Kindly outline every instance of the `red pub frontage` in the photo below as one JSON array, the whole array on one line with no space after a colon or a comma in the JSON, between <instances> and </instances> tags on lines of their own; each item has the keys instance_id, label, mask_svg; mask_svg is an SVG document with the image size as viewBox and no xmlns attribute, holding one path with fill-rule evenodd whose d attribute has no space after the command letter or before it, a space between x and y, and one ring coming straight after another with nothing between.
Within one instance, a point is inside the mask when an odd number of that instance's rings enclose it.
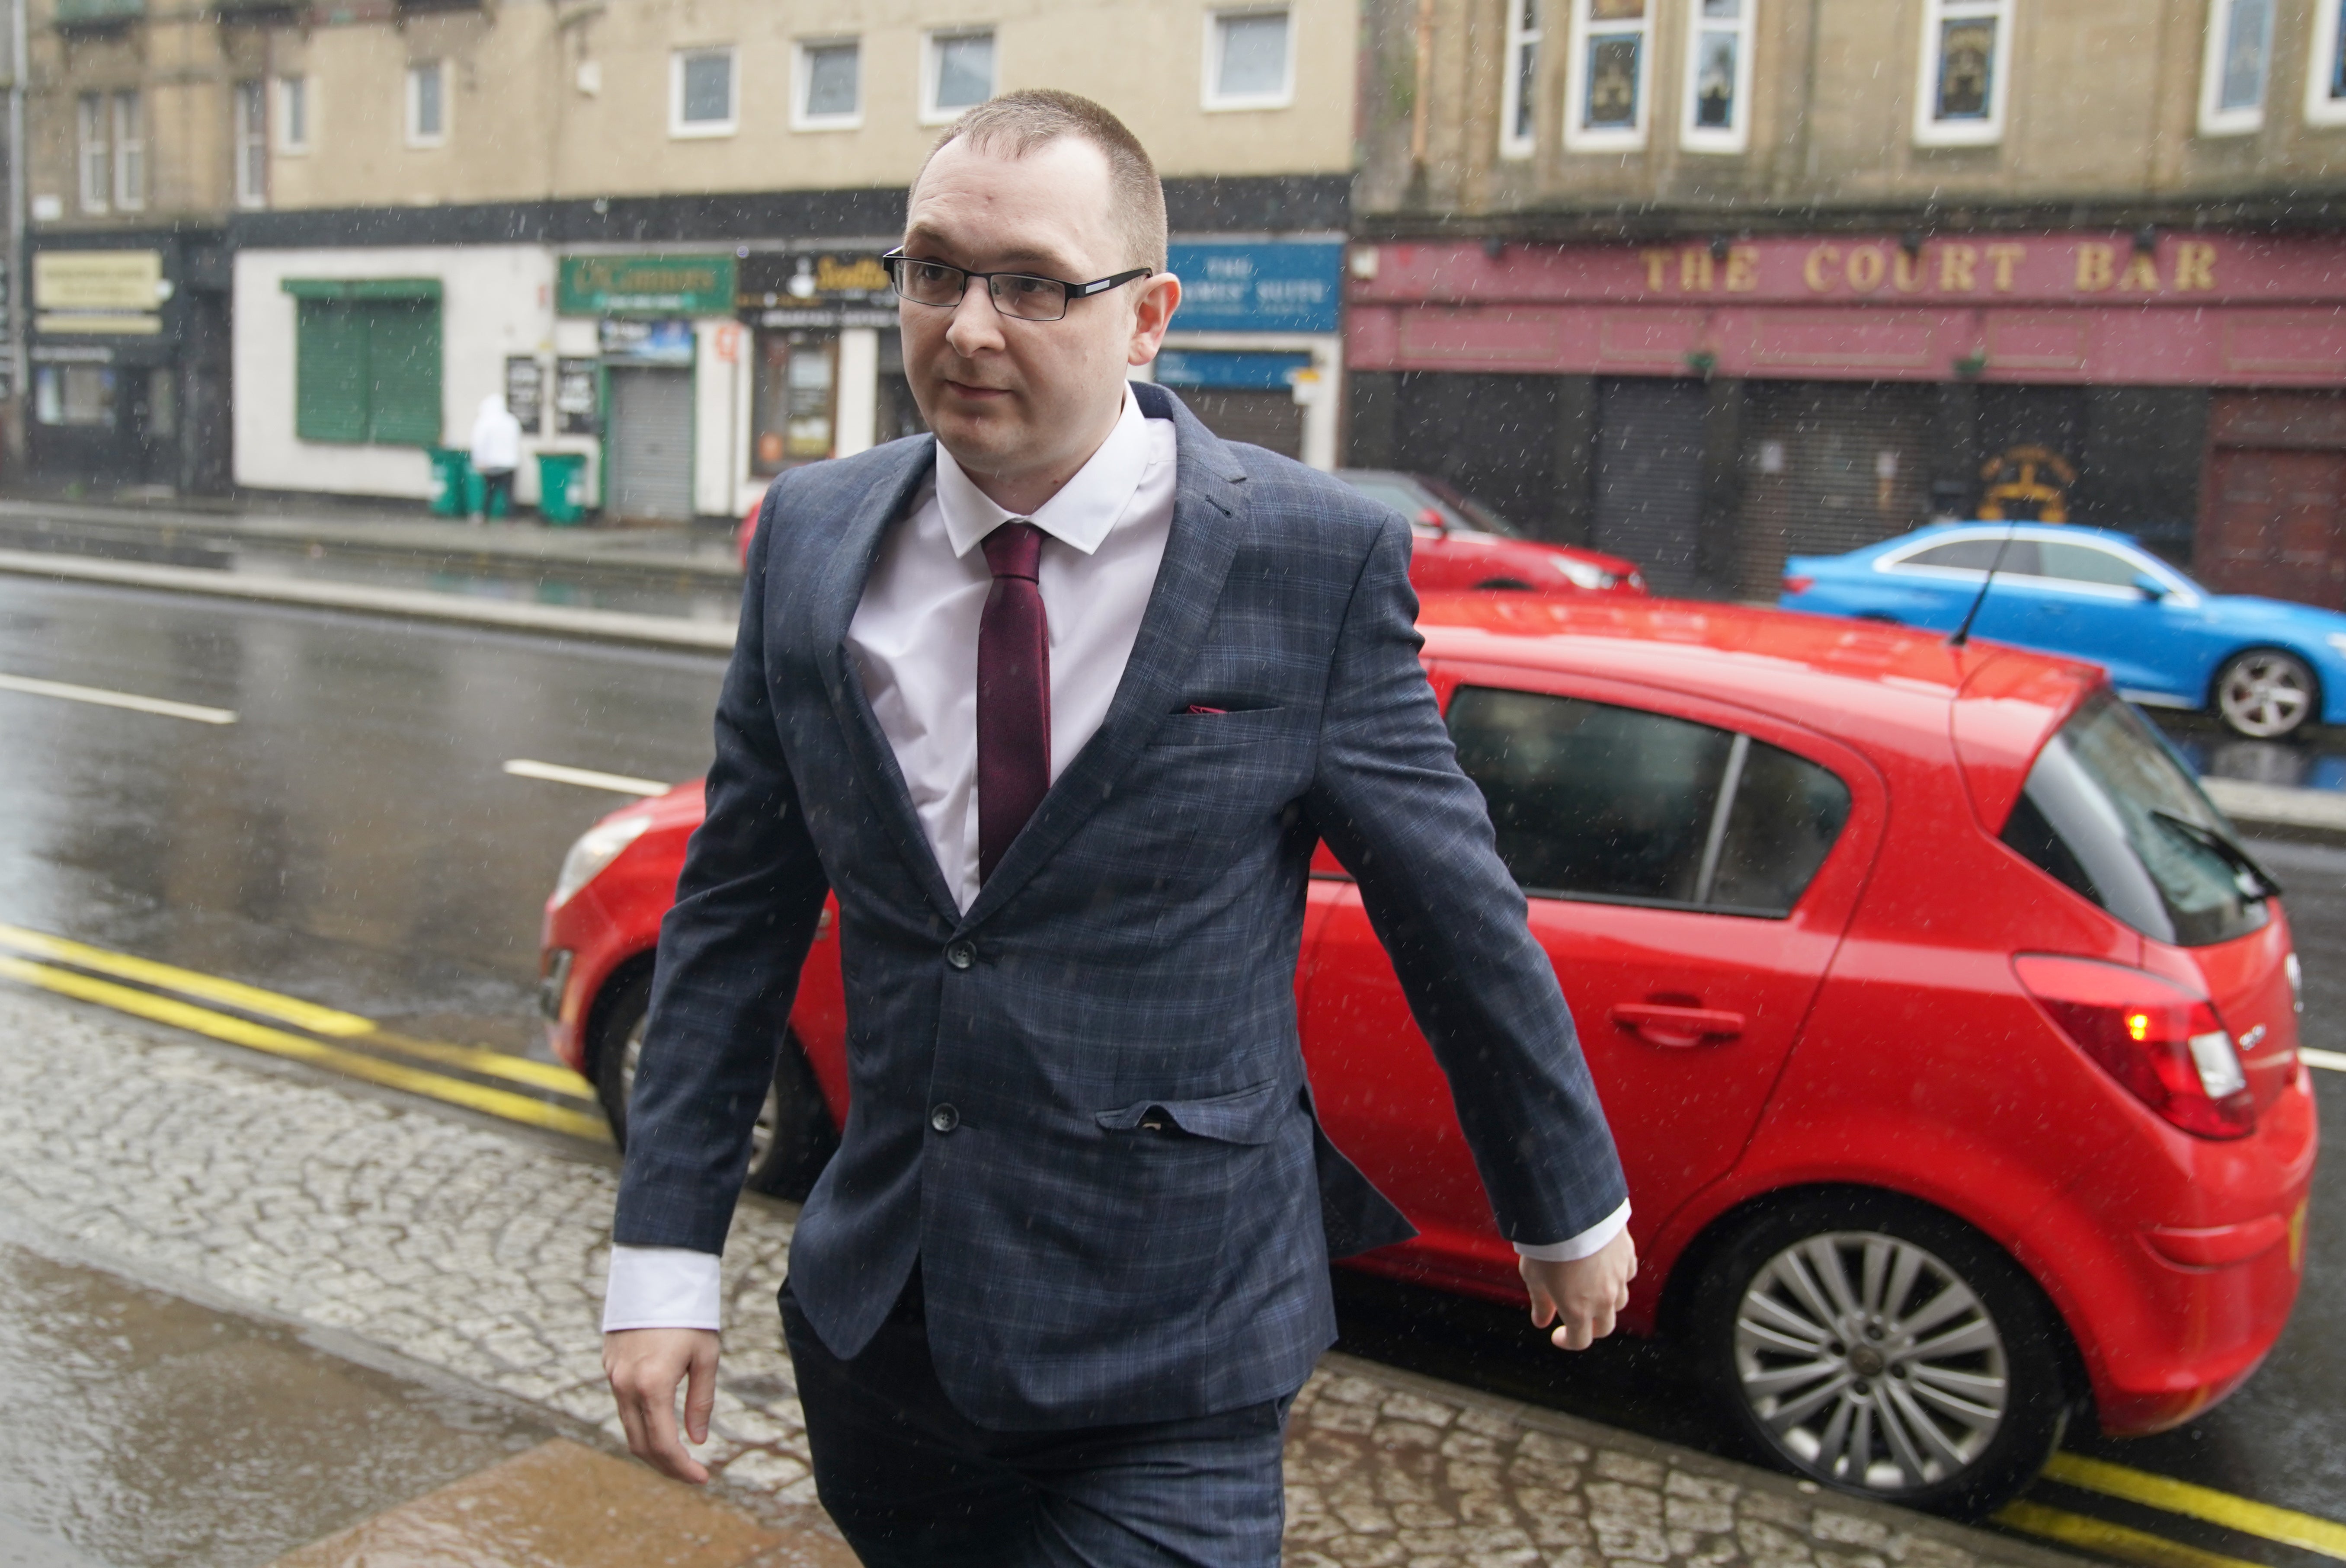
<instances>
[{"instance_id":1,"label":"red pub frontage","mask_svg":"<svg viewBox=\"0 0 2346 1568\"><path fill-rule=\"evenodd\" d=\"M1842 551L1946 515L2037 517L2128 529L2224 591L2265 592L2346 608L2346 246L2331 238L2145 229L2140 233L1839 234L1612 245L1405 241L1360 245L1351 260L1345 352L1355 379L1355 461L1440 469L1535 525L1640 560L1665 590L1770 599L1784 555Z\"/></svg>"}]
</instances>

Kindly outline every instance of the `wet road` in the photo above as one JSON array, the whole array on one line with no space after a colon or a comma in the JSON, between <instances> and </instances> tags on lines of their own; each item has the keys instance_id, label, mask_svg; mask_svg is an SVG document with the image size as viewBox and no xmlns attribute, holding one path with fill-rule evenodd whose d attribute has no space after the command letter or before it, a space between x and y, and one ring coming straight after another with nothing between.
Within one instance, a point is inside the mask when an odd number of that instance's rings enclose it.
<instances>
[{"instance_id":1,"label":"wet road","mask_svg":"<svg viewBox=\"0 0 2346 1568\"><path fill-rule=\"evenodd\" d=\"M75 683L232 711L235 723L214 724L0 690L0 921L254 984L359 1014L411 1035L544 1055L531 1010L540 904L566 847L619 796L505 774L515 758L654 779L689 779L706 766L718 659L0 577L0 676ZM2294 1323L2267 1368L2239 1396L2178 1433L2122 1446L2074 1436L2071 1447L2331 1519L2346 1511L2346 1164L2331 1159L2317 1182L2305 1291ZM1513 1313L1350 1278L1343 1286L1346 1349L1702 1447L1715 1446L1715 1428L1666 1348L1619 1343L1577 1361L1535 1348ZM2309 981L2305 1044L2346 1053L2346 848L2271 842L2259 848L2286 887ZM2217 772L2314 787L2346 774L2332 748L2243 749L2187 722L2178 737ZM2239 1557L2240 1538L2195 1537L2192 1525L2102 1500L2091 1511ZM2346 1125L2346 1075L2317 1074L2331 1136ZM2252 1554L2280 1568L2316 1560L2274 1544ZM2044 1501L2083 1510L2085 1500L2045 1482Z\"/></svg>"}]
</instances>

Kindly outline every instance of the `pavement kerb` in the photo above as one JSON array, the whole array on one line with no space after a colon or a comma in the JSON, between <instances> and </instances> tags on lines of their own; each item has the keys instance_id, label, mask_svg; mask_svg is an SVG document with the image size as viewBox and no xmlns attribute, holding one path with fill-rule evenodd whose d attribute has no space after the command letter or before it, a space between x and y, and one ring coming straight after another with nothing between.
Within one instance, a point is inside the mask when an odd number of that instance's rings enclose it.
<instances>
[{"instance_id":1,"label":"pavement kerb","mask_svg":"<svg viewBox=\"0 0 2346 1568\"><path fill-rule=\"evenodd\" d=\"M21 521L49 525L63 538L87 532L137 531L168 543L205 536L286 548L314 545L378 555L444 560L471 559L638 576L701 577L714 583L739 583L741 571L730 553L678 548L677 537L688 532L672 529L554 528L525 523L479 526L463 521L402 517L337 519L222 512L152 512L132 507L46 502L0 497L0 522Z\"/></svg>"},{"instance_id":2,"label":"pavement kerb","mask_svg":"<svg viewBox=\"0 0 2346 1568\"><path fill-rule=\"evenodd\" d=\"M302 580L252 577L201 568L111 561L35 552L0 550L0 572L89 584L182 593L302 607L326 609L639 646L715 653L729 653L736 636L733 624L611 611L585 610L431 592Z\"/></svg>"},{"instance_id":3,"label":"pavement kerb","mask_svg":"<svg viewBox=\"0 0 2346 1568\"><path fill-rule=\"evenodd\" d=\"M1579 1418L1332 1351L1321 1361L1321 1375L1350 1376L1446 1405L1468 1409L1598 1451L1646 1461L1670 1472L1716 1481L1776 1499L1787 1508L1826 1517L1820 1532L1856 1552L1884 1545L1882 1531L1892 1540L1927 1541L1969 1553L1984 1563L2016 1568L2077 1568L2087 1560L2004 1534L1822 1488L1818 1483L1701 1452ZM1887 1553L1892 1562L1905 1562L1912 1550L1895 1546ZM1842 1521L1859 1522L1853 1530Z\"/></svg>"}]
</instances>

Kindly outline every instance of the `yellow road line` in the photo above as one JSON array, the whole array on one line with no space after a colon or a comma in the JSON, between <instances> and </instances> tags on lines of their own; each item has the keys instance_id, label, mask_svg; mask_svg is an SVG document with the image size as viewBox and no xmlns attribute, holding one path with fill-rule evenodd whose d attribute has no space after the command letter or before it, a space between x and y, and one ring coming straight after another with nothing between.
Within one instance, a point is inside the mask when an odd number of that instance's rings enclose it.
<instances>
[{"instance_id":1,"label":"yellow road line","mask_svg":"<svg viewBox=\"0 0 2346 1568\"><path fill-rule=\"evenodd\" d=\"M487 1048L420 1040L382 1030L372 1020L257 987L1 923L0 947L260 1014L323 1035L364 1041L370 1045L594 1102L594 1088L586 1079L564 1067Z\"/></svg>"},{"instance_id":2,"label":"yellow road line","mask_svg":"<svg viewBox=\"0 0 2346 1568\"><path fill-rule=\"evenodd\" d=\"M418 1058L528 1084L596 1104L595 1087L582 1076L563 1066L482 1047L420 1040L381 1031L365 1037L365 1044Z\"/></svg>"},{"instance_id":3,"label":"yellow road line","mask_svg":"<svg viewBox=\"0 0 2346 1568\"><path fill-rule=\"evenodd\" d=\"M36 958L48 959L117 978L136 981L276 1019L314 1033L339 1037L356 1037L372 1033L377 1026L369 1019L245 984L152 961L129 956L26 929L0 924L0 945Z\"/></svg>"},{"instance_id":4,"label":"yellow road line","mask_svg":"<svg viewBox=\"0 0 2346 1568\"><path fill-rule=\"evenodd\" d=\"M2073 1487L2191 1518L2331 1558L2346 1560L2346 1524L2122 1465L2072 1453L2056 1452L2044 1473L2047 1478Z\"/></svg>"},{"instance_id":5,"label":"yellow road line","mask_svg":"<svg viewBox=\"0 0 2346 1568\"><path fill-rule=\"evenodd\" d=\"M597 1140L607 1140L607 1129L600 1117L512 1093L393 1064L167 997L24 960L0 957L0 976L232 1044L337 1070L346 1074L517 1122Z\"/></svg>"},{"instance_id":6,"label":"yellow road line","mask_svg":"<svg viewBox=\"0 0 2346 1568\"><path fill-rule=\"evenodd\" d=\"M239 716L231 710L146 697L141 695L29 677L0 674L0 689L176 718L217 726L235 724Z\"/></svg>"},{"instance_id":7,"label":"yellow road line","mask_svg":"<svg viewBox=\"0 0 2346 1568\"><path fill-rule=\"evenodd\" d=\"M1995 1522L2027 1533L2154 1568L2265 1568L2259 1564L2193 1547L2118 1524L2025 1501L2017 1501L2005 1505L1993 1516Z\"/></svg>"}]
</instances>

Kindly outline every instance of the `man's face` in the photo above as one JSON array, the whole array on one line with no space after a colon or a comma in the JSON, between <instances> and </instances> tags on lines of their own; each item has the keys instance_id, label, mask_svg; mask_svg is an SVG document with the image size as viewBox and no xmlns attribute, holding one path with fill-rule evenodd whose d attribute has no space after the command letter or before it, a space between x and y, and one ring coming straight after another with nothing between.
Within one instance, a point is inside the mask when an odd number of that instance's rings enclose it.
<instances>
[{"instance_id":1,"label":"man's face","mask_svg":"<svg viewBox=\"0 0 2346 1568\"><path fill-rule=\"evenodd\" d=\"M906 371L916 401L938 440L974 475L1009 480L1042 475L1063 482L1096 447L1116 418L1127 367L1152 359L1178 292L1177 283L1161 275L1087 299L1070 301L1065 319L1043 323L999 315L983 283L974 280L956 308L898 301ZM976 271L1018 271L1078 284L1127 270L1135 264L1111 215L1109 167L1105 154L1084 139L1065 136L1019 158L952 141L931 159L911 199L904 245L907 255Z\"/></svg>"}]
</instances>

